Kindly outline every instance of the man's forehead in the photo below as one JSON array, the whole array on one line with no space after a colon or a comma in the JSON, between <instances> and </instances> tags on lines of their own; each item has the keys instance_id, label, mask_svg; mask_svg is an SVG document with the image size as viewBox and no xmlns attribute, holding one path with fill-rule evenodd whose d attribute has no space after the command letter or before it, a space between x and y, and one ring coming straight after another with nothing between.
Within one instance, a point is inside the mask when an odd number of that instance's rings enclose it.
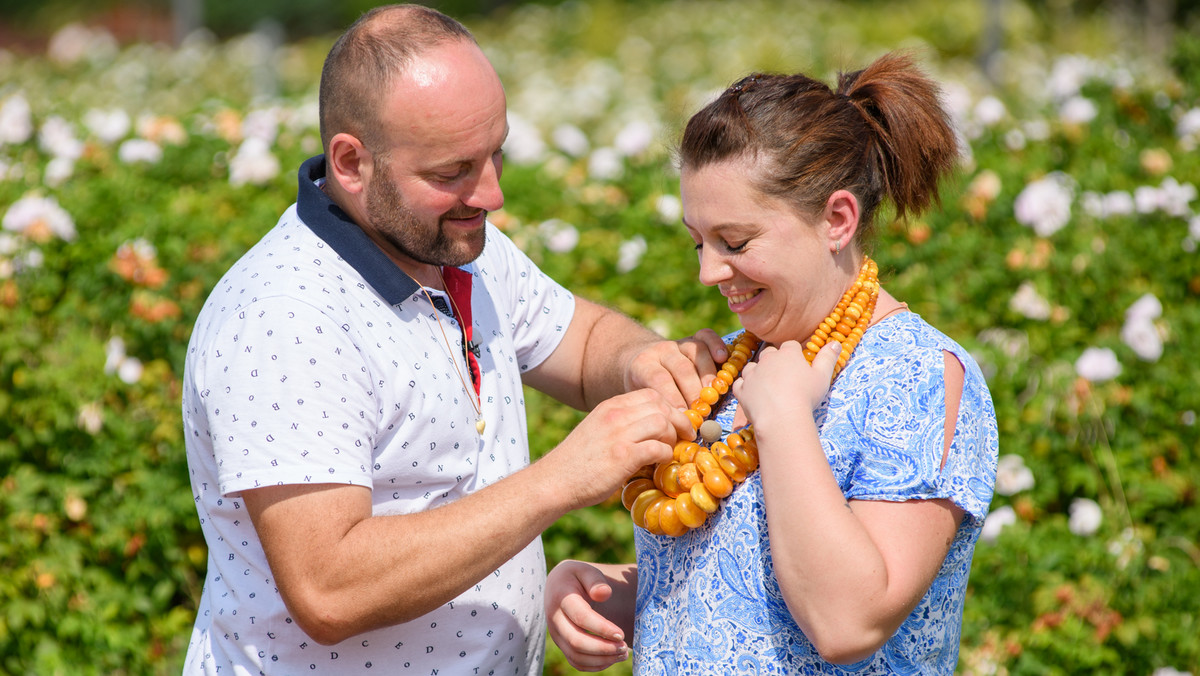
<instances>
[{"instance_id":1,"label":"man's forehead","mask_svg":"<svg viewBox=\"0 0 1200 676\"><path fill-rule=\"evenodd\" d=\"M434 88L446 83L452 74L451 70L446 63L438 59L430 58L423 54L415 56L398 79L397 85L403 88L409 88L417 92Z\"/></svg>"}]
</instances>

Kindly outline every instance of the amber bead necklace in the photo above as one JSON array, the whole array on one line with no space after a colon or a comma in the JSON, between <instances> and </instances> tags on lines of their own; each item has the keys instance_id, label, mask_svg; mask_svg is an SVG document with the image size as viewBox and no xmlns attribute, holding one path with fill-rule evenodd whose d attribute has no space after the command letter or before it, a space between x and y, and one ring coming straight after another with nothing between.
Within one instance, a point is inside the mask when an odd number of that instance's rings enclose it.
<instances>
[{"instance_id":1,"label":"amber bead necklace","mask_svg":"<svg viewBox=\"0 0 1200 676\"><path fill-rule=\"evenodd\" d=\"M672 459L642 469L627 480L621 494L622 505L629 510L635 525L655 534L676 537L702 525L719 505L718 501L730 495L736 485L758 468L758 455L752 427L748 425L720 439L722 431L717 421L707 419L730 389L747 363L755 357L763 342L747 330L729 346L729 355L709 386L704 388L686 412L696 433L695 438L678 440ZM827 341L841 342L842 349L834 369L835 378L846 365L870 323L879 294L878 267L870 258L865 258L856 280L804 344L803 353L810 363Z\"/></svg>"}]
</instances>

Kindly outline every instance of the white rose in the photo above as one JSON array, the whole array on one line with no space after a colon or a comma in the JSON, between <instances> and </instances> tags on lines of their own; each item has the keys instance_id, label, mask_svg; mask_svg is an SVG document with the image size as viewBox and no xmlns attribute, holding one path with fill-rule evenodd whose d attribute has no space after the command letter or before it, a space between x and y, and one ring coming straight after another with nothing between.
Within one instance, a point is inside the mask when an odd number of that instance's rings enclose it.
<instances>
[{"instance_id":1,"label":"white rose","mask_svg":"<svg viewBox=\"0 0 1200 676\"><path fill-rule=\"evenodd\" d=\"M1030 319L1045 320L1051 316L1051 307L1049 302L1039 294L1031 282L1027 281L1022 283L1009 302L1010 309Z\"/></svg>"},{"instance_id":2,"label":"white rose","mask_svg":"<svg viewBox=\"0 0 1200 676\"><path fill-rule=\"evenodd\" d=\"M1015 512L1011 506L1006 505L991 511L986 517L980 533L980 539L985 542L994 542L998 537L1003 528L1009 525L1016 523L1017 519Z\"/></svg>"},{"instance_id":3,"label":"white rose","mask_svg":"<svg viewBox=\"0 0 1200 676\"><path fill-rule=\"evenodd\" d=\"M635 120L627 125L618 132L614 141L614 145L618 152L627 157L638 155L649 148L654 139L654 129L651 124L642 120Z\"/></svg>"},{"instance_id":4,"label":"white rose","mask_svg":"<svg viewBox=\"0 0 1200 676\"><path fill-rule=\"evenodd\" d=\"M1022 457L1015 454L1005 454L998 459L995 484L995 492L1001 495L1012 495L1031 488L1036 484L1032 471L1025 465Z\"/></svg>"},{"instance_id":5,"label":"white rose","mask_svg":"<svg viewBox=\"0 0 1200 676\"><path fill-rule=\"evenodd\" d=\"M1068 100L1060 107L1059 112L1061 120L1065 123L1082 125L1090 122L1097 116L1097 109L1094 103L1090 100L1081 96L1074 96Z\"/></svg>"},{"instance_id":6,"label":"white rose","mask_svg":"<svg viewBox=\"0 0 1200 676\"><path fill-rule=\"evenodd\" d=\"M622 243L619 248L616 267L618 271L623 274L630 272L638 266L641 259L647 250L647 244L645 238L639 234L634 237Z\"/></svg>"},{"instance_id":7,"label":"white rose","mask_svg":"<svg viewBox=\"0 0 1200 676\"><path fill-rule=\"evenodd\" d=\"M1138 357L1144 361L1151 362L1157 361L1161 358L1164 348L1162 338L1157 328L1152 321L1146 320L1126 321L1121 331L1121 340L1133 350Z\"/></svg>"},{"instance_id":8,"label":"white rose","mask_svg":"<svg viewBox=\"0 0 1200 676\"><path fill-rule=\"evenodd\" d=\"M1082 536L1090 536L1098 530L1103 520L1103 514L1100 505L1089 498L1075 498L1069 508L1069 520L1068 527L1072 533Z\"/></svg>"},{"instance_id":9,"label":"white rose","mask_svg":"<svg viewBox=\"0 0 1200 676\"><path fill-rule=\"evenodd\" d=\"M140 163L157 164L162 158L162 150L160 146L152 141L144 139L130 139L123 142L118 148L118 159L127 164Z\"/></svg>"},{"instance_id":10,"label":"white rose","mask_svg":"<svg viewBox=\"0 0 1200 676\"><path fill-rule=\"evenodd\" d=\"M682 215L682 207L680 199L676 196L672 194L665 194L658 197L655 204L656 212L663 223L668 224L673 224L678 223Z\"/></svg>"},{"instance_id":11,"label":"white rose","mask_svg":"<svg viewBox=\"0 0 1200 676\"><path fill-rule=\"evenodd\" d=\"M540 224L538 229L546 248L555 253L568 253L575 248L579 240L579 232L573 225L558 219L551 219Z\"/></svg>"},{"instance_id":12,"label":"white rose","mask_svg":"<svg viewBox=\"0 0 1200 676\"><path fill-rule=\"evenodd\" d=\"M585 133L574 125L565 123L557 126L552 133L552 140L556 148L573 157L580 157L586 154L591 146Z\"/></svg>"},{"instance_id":13,"label":"white rose","mask_svg":"<svg viewBox=\"0 0 1200 676\"><path fill-rule=\"evenodd\" d=\"M589 158L588 165L589 176L597 180L614 180L620 178L624 172L624 165L621 155L611 147L602 147L595 150Z\"/></svg>"},{"instance_id":14,"label":"white rose","mask_svg":"<svg viewBox=\"0 0 1200 676\"><path fill-rule=\"evenodd\" d=\"M1073 197L1072 183L1068 177L1061 173L1055 172L1026 186L1017 197L1014 203L1014 215L1019 223L1033 228L1040 237L1048 237L1068 224L1071 217L1071 204Z\"/></svg>"},{"instance_id":15,"label":"white rose","mask_svg":"<svg viewBox=\"0 0 1200 676\"><path fill-rule=\"evenodd\" d=\"M1117 377L1121 373L1122 368L1115 354L1111 349L1091 347L1086 349L1076 361L1075 366L1076 373L1087 380L1093 382L1103 382Z\"/></svg>"}]
</instances>

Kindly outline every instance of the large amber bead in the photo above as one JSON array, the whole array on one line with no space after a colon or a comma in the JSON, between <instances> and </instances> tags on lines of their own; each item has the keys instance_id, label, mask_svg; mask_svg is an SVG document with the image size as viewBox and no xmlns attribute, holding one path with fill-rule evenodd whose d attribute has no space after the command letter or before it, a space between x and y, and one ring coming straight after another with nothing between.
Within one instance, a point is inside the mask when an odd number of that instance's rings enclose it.
<instances>
[{"instance_id":1,"label":"large amber bead","mask_svg":"<svg viewBox=\"0 0 1200 676\"><path fill-rule=\"evenodd\" d=\"M626 510L632 510L634 502L640 494L655 487L652 479L642 478L635 478L627 483L622 490L621 495L622 504Z\"/></svg>"},{"instance_id":2,"label":"large amber bead","mask_svg":"<svg viewBox=\"0 0 1200 676\"><path fill-rule=\"evenodd\" d=\"M722 471L735 483L740 483L744 481L746 477L746 471L733 458L728 452L719 456L717 459L718 464Z\"/></svg>"},{"instance_id":3,"label":"large amber bead","mask_svg":"<svg viewBox=\"0 0 1200 676\"><path fill-rule=\"evenodd\" d=\"M660 465L658 471L656 471L654 484L668 496L673 498L679 495L682 491L679 486L678 481L678 473L680 466L678 462L671 461Z\"/></svg>"},{"instance_id":4,"label":"large amber bead","mask_svg":"<svg viewBox=\"0 0 1200 676\"><path fill-rule=\"evenodd\" d=\"M701 481L700 473L694 462L680 463L677 479L681 492L690 490L692 486Z\"/></svg>"},{"instance_id":5,"label":"large amber bead","mask_svg":"<svg viewBox=\"0 0 1200 676\"><path fill-rule=\"evenodd\" d=\"M677 537L686 533L689 529L682 521L680 516L676 508L677 501L673 499L662 501L658 511L659 525L664 534L673 537Z\"/></svg>"},{"instance_id":6,"label":"large amber bead","mask_svg":"<svg viewBox=\"0 0 1200 676\"><path fill-rule=\"evenodd\" d=\"M634 524L639 527L649 530L647 526L645 516L648 509L654 502L660 498L665 498L665 494L661 491L654 488L644 491L636 497L630 509L631 517Z\"/></svg>"},{"instance_id":7,"label":"large amber bead","mask_svg":"<svg viewBox=\"0 0 1200 676\"><path fill-rule=\"evenodd\" d=\"M665 495L658 498L650 504L645 513L645 527L647 531L657 535L663 535L666 533L662 530L660 521L661 507L670 500Z\"/></svg>"},{"instance_id":8,"label":"large amber bead","mask_svg":"<svg viewBox=\"0 0 1200 676\"><path fill-rule=\"evenodd\" d=\"M693 502L697 506L707 513L711 514L717 510L718 504L714 497L710 492L703 482L693 485L689 492Z\"/></svg>"},{"instance_id":9,"label":"large amber bead","mask_svg":"<svg viewBox=\"0 0 1200 676\"><path fill-rule=\"evenodd\" d=\"M721 498L726 497L732 493L733 489L731 478L718 468L716 471L703 473L703 484L714 497Z\"/></svg>"},{"instance_id":10,"label":"large amber bead","mask_svg":"<svg viewBox=\"0 0 1200 676\"><path fill-rule=\"evenodd\" d=\"M695 503L693 498L690 492L679 495L675 500L675 510L678 515L681 522L689 528L696 528L703 524L707 517L707 513Z\"/></svg>"}]
</instances>

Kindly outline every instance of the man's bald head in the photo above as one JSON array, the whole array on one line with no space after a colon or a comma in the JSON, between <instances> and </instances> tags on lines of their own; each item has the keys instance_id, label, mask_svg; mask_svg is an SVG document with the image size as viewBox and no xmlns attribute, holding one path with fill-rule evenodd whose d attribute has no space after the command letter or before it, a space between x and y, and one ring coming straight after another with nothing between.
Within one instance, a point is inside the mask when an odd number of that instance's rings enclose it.
<instances>
[{"instance_id":1,"label":"man's bald head","mask_svg":"<svg viewBox=\"0 0 1200 676\"><path fill-rule=\"evenodd\" d=\"M386 143L380 136L383 95L395 79L403 73L416 56L433 46L455 40L475 42L473 35L459 22L436 10L418 5L404 4L377 7L361 16L335 43L327 56L322 71L319 95L320 130L323 148L328 152L330 138L339 133L347 133L357 138L369 149L379 149Z\"/></svg>"}]
</instances>

